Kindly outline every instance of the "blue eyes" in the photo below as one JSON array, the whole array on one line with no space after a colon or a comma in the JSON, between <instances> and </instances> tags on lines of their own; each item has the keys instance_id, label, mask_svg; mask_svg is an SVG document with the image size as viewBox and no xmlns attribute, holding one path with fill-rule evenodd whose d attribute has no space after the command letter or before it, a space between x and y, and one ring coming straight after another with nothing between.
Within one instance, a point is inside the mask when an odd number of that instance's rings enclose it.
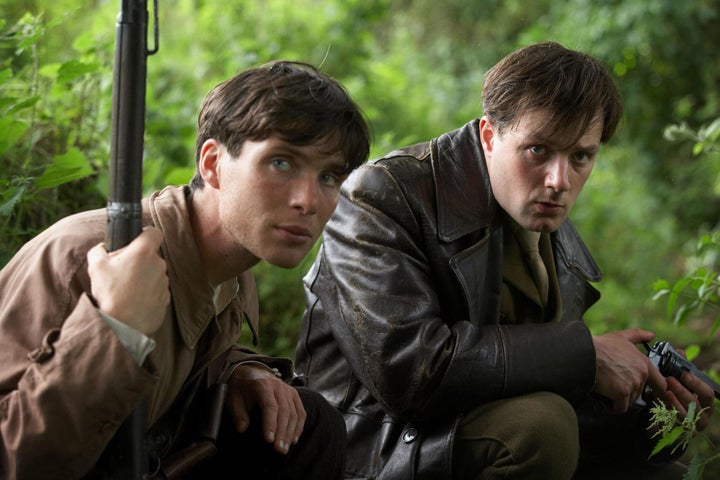
<instances>
[{"instance_id":1,"label":"blue eyes","mask_svg":"<svg viewBox=\"0 0 720 480\"><path fill-rule=\"evenodd\" d=\"M585 151L578 151L570 154L570 159L573 163L580 164L584 164L588 162L592 159L592 155ZM550 152L548 148L544 146L540 145L529 146L528 150L534 157L545 158L549 156Z\"/></svg>"},{"instance_id":2,"label":"blue eyes","mask_svg":"<svg viewBox=\"0 0 720 480\"><path fill-rule=\"evenodd\" d=\"M289 171L291 167L289 162L287 160L278 158L272 160L272 163L275 168L280 171Z\"/></svg>"},{"instance_id":3,"label":"blue eyes","mask_svg":"<svg viewBox=\"0 0 720 480\"><path fill-rule=\"evenodd\" d=\"M336 174L326 172L319 174L318 181L322 184L331 187L335 187L339 185L341 181L341 177ZM288 160L281 158L275 158L271 160L271 164L276 171L283 172L292 172L293 168L292 163Z\"/></svg>"},{"instance_id":4,"label":"blue eyes","mask_svg":"<svg viewBox=\"0 0 720 480\"><path fill-rule=\"evenodd\" d=\"M320 182L328 186L334 187L335 186L339 184L339 179L337 176L330 174L324 174L320 175Z\"/></svg>"},{"instance_id":5,"label":"blue eyes","mask_svg":"<svg viewBox=\"0 0 720 480\"><path fill-rule=\"evenodd\" d=\"M590 156L587 153L583 152L577 152L572 156L572 160L575 162L580 163L584 163L590 160Z\"/></svg>"},{"instance_id":6,"label":"blue eyes","mask_svg":"<svg viewBox=\"0 0 720 480\"><path fill-rule=\"evenodd\" d=\"M532 153L537 156L542 156L546 154L547 153L547 149L545 147L541 146L534 146L530 147L531 154Z\"/></svg>"}]
</instances>

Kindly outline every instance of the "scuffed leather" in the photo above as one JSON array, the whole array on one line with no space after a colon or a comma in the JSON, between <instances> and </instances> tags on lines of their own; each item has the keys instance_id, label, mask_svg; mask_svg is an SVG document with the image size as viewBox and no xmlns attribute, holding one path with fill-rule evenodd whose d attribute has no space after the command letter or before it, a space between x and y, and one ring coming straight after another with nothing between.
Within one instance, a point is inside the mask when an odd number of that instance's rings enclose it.
<instances>
[{"instance_id":1,"label":"scuffed leather","mask_svg":"<svg viewBox=\"0 0 720 480\"><path fill-rule=\"evenodd\" d=\"M568 220L552 237L564 308L561 322L514 325L500 324L503 234L499 208L492 195L478 134L476 120L429 142L398 150L355 171L343 186L338 206L327 226L316 262L304 279L308 307L304 315L296 356L297 371L345 415L349 441L347 478L450 478L453 435L462 413L483 402L539 390L550 390L573 400L586 396L594 384L595 354L590 333L581 316L600 296L589 282L601 279L600 271Z\"/></svg>"}]
</instances>

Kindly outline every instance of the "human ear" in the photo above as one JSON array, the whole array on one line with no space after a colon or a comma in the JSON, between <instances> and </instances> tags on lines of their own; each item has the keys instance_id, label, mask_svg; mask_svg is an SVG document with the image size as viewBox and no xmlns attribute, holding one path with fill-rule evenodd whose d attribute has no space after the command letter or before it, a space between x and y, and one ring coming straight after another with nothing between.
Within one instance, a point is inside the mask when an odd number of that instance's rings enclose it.
<instances>
[{"instance_id":1,"label":"human ear","mask_svg":"<svg viewBox=\"0 0 720 480\"><path fill-rule=\"evenodd\" d=\"M206 184L214 188L219 188L219 163L223 146L216 140L211 138L205 141L201 147L200 152L200 157L198 165L199 172Z\"/></svg>"},{"instance_id":2,"label":"human ear","mask_svg":"<svg viewBox=\"0 0 720 480\"><path fill-rule=\"evenodd\" d=\"M480 121L479 126L479 135L480 139L486 158L492 154L493 146L493 141L495 134L495 127L487 117L483 116Z\"/></svg>"}]
</instances>

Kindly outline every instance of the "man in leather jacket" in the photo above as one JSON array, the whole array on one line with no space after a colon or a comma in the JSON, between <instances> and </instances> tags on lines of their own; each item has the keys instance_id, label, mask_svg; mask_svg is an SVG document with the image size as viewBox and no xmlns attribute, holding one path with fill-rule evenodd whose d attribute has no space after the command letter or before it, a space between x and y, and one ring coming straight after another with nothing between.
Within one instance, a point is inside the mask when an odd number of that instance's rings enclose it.
<instances>
[{"instance_id":1,"label":"man in leather jacket","mask_svg":"<svg viewBox=\"0 0 720 480\"><path fill-rule=\"evenodd\" d=\"M224 478L228 476L269 479L342 478L345 455L345 426L339 413L315 392L292 385L293 371L291 359L269 357L237 344L244 324L248 326L256 343L259 314L257 291L251 268L261 260L283 268L295 267L313 247L336 205L341 184L351 170L367 161L370 139L368 126L357 105L338 82L305 63L277 61L238 73L209 91L200 110L195 156L196 172L189 185L169 186L143 200L142 219L144 231L125 248L108 253L102 245L107 221L105 208L83 212L62 219L26 244L0 272L0 479L119 478L111 467L123 459L106 448L120 425L141 401L147 402L151 478Z\"/></svg>"},{"instance_id":2,"label":"man in leather jacket","mask_svg":"<svg viewBox=\"0 0 720 480\"><path fill-rule=\"evenodd\" d=\"M590 283L601 279L600 271L567 216L592 169L601 144L610 140L622 115L621 99L607 71L592 57L551 42L528 46L509 55L487 73L483 93L484 116L429 142L398 150L355 171L343 186L339 203L325 230L322 249L305 281L307 303L295 360L299 373L344 414L348 432L347 478L408 479L533 478L624 478L661 478L678 472L646 462L651 444L647 410L636 404L646 385L660 398L684 414L691 400L709 408L700 419L700 428L706 427L713 404L713 391L688 373L681 382L662 376L636 344L653 339L653 332L635 329L593 336L581 317L600 296ZM535 275L521 242L532 237L543 267Z\"/></svg>"}]
</instances>

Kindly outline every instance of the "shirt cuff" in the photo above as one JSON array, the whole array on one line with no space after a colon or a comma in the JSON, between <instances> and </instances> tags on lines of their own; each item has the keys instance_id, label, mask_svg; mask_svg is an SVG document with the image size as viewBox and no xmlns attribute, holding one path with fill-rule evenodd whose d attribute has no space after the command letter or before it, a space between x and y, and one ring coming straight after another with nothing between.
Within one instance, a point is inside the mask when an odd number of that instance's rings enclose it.
<instances>
[{"instance_id":1,"label":"shirt cuff","mask_svg":"<svg viewBox=\"0 0 720 480\"><path fill-rule=\"evenodd\" d=\"M156 346L156 342L139 331L121 322L102 311L97 308L98 313L108 325L139 366L142 366L149 353L153 351Z\"/></svg>"},{"instance_id":2,"label":"shirt cuff","mask_svg":"<svg viewBox=\"0 0 720 480\"><path fill-rule=\"evenodd\" d=\"M253 360L242 361L234 362L227 364L221 372L219 376L219 383L227 383L235 370L241 365L250 365L262 367L271 373L278 378L282 378L282 375L277 368L273 368L261 362Z\"/></svg>"}]
</instances>

